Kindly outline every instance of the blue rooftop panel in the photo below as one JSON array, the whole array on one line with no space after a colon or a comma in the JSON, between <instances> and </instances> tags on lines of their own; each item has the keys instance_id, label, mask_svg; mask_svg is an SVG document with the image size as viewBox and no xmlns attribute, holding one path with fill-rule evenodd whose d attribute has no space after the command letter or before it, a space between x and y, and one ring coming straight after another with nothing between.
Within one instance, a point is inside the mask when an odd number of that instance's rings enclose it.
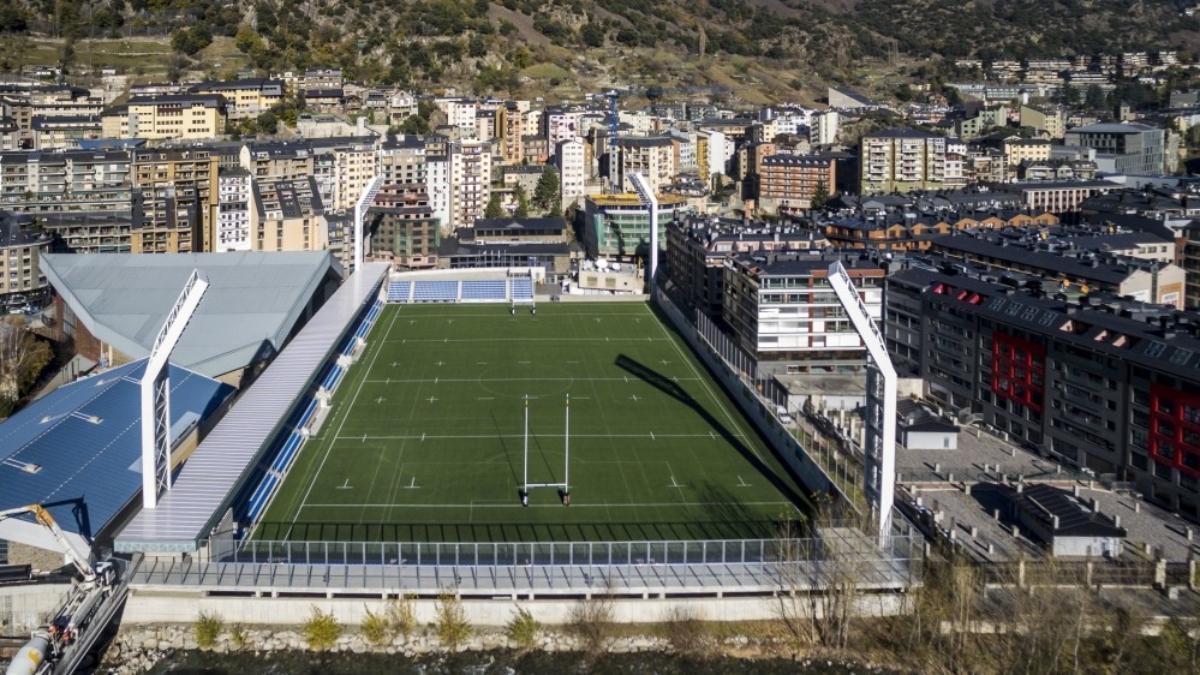
<instances>
[{"instance_id":1,"label":"blue rooftop panel","mask_svg":"<svg viewBox=\"0 0 1200 675\"><path fill-rule=\"evenodd\" d=\"M140 408L138 379L145 368L143 360L63 386L0 424L0 510L37 502L47 506L64 529L90 538L105 527L140 491ZM180 367L170 366L172 434L177 437L215 412L234 388Z\"/></svg>"}]
</instances>

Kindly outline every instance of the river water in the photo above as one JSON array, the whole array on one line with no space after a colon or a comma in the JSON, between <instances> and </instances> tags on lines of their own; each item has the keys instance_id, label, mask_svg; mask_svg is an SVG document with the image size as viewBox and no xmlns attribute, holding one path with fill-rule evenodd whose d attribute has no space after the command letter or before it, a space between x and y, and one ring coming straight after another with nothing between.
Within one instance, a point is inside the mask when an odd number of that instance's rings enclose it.
<instances>
[{"instance_id":1,"label":"river water","mask_svg":"<svg viewBox=\"0 0 1200 675\"><path fill-rule=\"evenodd\" d=\"M539 652L520 654L509 651L491 651L407 658L402 655L292 652L257 655L222 655L209 652L180 652L160 661L150 672L155 675L170 673L174 675L333 675L386 674L440 675L445 674L488 675L567 675L571 674L690 675L760 674L765 675L839 675L851 673L893 673L856 664L822 660L795 661L784 659L740 659L725 657L695 659L660 653L618 654L589 658L577 653Z\"/></svg>"}]
</instances>

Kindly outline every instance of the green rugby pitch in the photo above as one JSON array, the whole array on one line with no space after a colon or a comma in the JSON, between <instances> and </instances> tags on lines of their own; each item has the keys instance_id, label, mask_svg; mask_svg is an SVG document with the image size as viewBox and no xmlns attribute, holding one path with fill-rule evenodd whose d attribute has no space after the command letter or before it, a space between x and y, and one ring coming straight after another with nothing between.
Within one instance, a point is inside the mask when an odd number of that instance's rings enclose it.
<instances>
[{"instance_id":1,"label":"green rugby pitch","mask_svg":"<svg viewBox=\"0 0 1200 675\"><path fill-rule=\"evenodd\" d=\"M808 504L801 489L679 337L645 303L542 303L535 316L522 306L513 316L505 305L388 305L368 336L368 346L335 392L332 411L318 434L308 441L254 533L254 538L320 541L427 542L604 541L759 538L775 537L780 519L802 519ZM527 508L518 500L523 470L523 405L529 403L529 477L532 484L564 481L564 405L570 394L570 506L564 506L554 488L533 489Z\"/></svg>"}]
</instances>

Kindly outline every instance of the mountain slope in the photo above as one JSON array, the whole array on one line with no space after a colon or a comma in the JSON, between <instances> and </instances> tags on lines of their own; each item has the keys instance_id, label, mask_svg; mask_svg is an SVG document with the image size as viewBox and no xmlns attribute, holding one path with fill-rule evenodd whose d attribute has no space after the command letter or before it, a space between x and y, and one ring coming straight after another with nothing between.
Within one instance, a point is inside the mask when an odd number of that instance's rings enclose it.
<instances>
[{"instance_id":1,"label":"mountain slope","mask_svg":"<svg viewBox=\"0 0 1200 675\"><path fill-rule=\"evenodd\" d=\"M173 46L192 60L184 65L204 69L203 48L216 36L233 37L252 65L266 71L317 66L340 67L356 79L423 87L454 86L460 90L560 95L585 87L616 84L723 85L743 100L784 98L816 93L818 83L910 75L937 76L946 61L957 57L1016 58L1175 48L1193 56L1200 47L1200 19L1181 16L1176 0L504 0L231 0L225 3L197 0L0 0L0 30L78 39L171 35Z\"/></svg>"}]
</instances>

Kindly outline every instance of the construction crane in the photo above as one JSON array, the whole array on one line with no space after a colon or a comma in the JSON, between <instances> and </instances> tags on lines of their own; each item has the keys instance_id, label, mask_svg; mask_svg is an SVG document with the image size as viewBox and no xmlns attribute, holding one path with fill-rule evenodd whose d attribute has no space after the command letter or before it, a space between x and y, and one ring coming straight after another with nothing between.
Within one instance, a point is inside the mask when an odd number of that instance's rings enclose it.
<instances>
[{"instance_id":1,"label":"construction crane","mask_svg":"<svg viewBox=\"0 0 1200 675\"><path fill-rule=\"evenodd\" d=\"M0 521L13 517L26 514L32 514L36 522L49 530L64 552L69 561L83 577L86 583L96 582L97 574L90 561L90 554L79 551L74 544L66 535L48 510L38 503L0 511Z\"/></svg>"},{"instance_id":2,"label":"construction crane","mask_svg":"<svg viewBox=\"0 0 1200 675\"><path fill-rule=\"evenodd\" d=\"M0 521L31 513L36 522L50 531L69 561L83 578L82 583L73 587L65 603L46 627L35 632L16 654L5 670L5 675L41 675L55 671L65 655L70 655L82 636L89 638L88 644L94 643L98 612L113 595L117 573L114 563L108 560L92 564L90 552L81 551L67 536L47 509L39 503L0 511Z\"/></svg>"}]
</instances>

